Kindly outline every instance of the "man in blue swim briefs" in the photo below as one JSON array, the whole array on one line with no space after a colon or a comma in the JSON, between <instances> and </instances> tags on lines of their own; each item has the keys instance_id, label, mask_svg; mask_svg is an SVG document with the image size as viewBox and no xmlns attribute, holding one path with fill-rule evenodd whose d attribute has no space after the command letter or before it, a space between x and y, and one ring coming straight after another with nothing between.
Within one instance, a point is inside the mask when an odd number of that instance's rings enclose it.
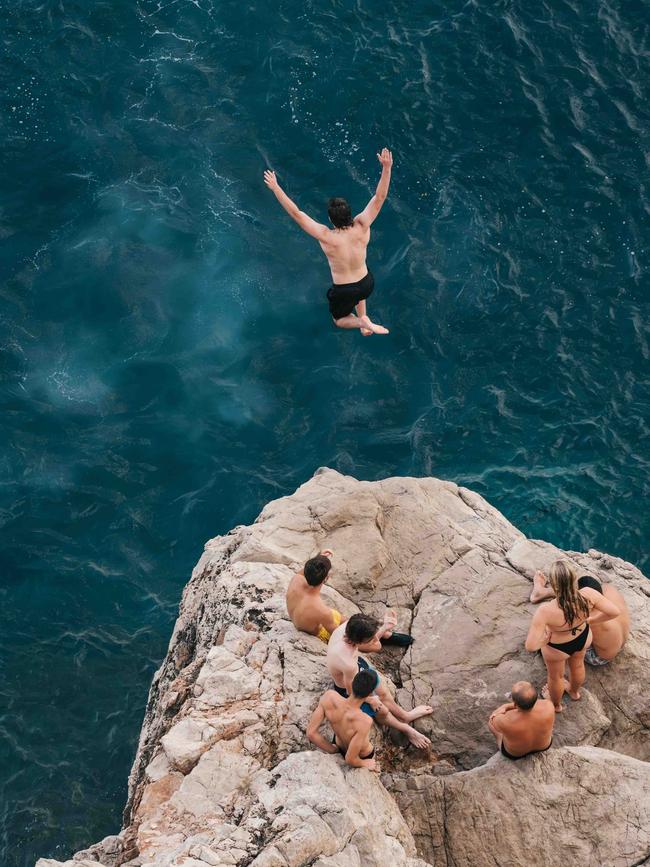
<instances>
[{"instance_id":1,"label":"man in blue swim briefs","mask_svg":"<svg viewBox=\"0 0 650 867\"><path fill-rule=\"evenodd\" d=\"M355 677L360 671L368 671L376 677L376 685L373 695L367 697L363 711L369 715L375 715L376 721L401 731L413 745L421 749L431 746L429 739L410 725L414 720L434 712L431 706L419 706L410 711L406 711L397 704L382 681L380 676L359 653L360 646L370 653L380 650L382 646L378 636L385 626L374 618L363 614L354 614L347 622L340 625L332 634L328 643L327 658L327 668L334 681L333 689L345 699L353 694L352 684Z\"/></svg>"},{"instance_id":2,"label":"man in blue swim briefs","mask_svg":"<svg viewBox=\"0 0 650 867\"><path fill-rule=\"evenodd\" d=\"M348 329L359 329L362 335L388 334L388 329L373 322L367 314L366 302L374 288L374 279L366 264L366 254L370 236L370 226L377 217L388 194L393 160L391 152L385 147L377 156L382 168L381 176L375 193L363 211L353 218L349 204L342 198L329 199L328 214L333 228L317 222L302 211L298 207L279 186L274 171L264 171L264 180L285 210L304 231L318 241L328 260L333 282L327 293L330 312L337 327Z\"/></svg>"},{"instance_id":3,"label":"man in blue swim briefs","mask_svg":"<svg viewBox=\"0 0 650 867\"><path fill-rule=\"evenodd\" d=\"M327 690L321 698L311 718L307 728L307 735L310 741L325 752L332 754L339 752L352 767L364 767L370 770L379 771L379 767L374 758L375 751L369 737L375 712L368 713L369 706L365 701L372 693L377 684L377 673L368 670L357 673L352 682L352 695L345 699L336 690ZM320 728L326 720L335 732L332 743L320 733Z\"/></svg>"}]
</instances>

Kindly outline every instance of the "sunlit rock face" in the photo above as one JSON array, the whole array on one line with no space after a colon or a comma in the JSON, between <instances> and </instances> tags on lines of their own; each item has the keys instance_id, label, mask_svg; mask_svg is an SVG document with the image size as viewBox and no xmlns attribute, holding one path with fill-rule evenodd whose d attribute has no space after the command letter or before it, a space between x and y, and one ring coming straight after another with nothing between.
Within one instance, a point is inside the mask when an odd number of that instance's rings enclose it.
<instances>
[{"instance_id":1,"label":"sunlit rock face","mask_svg":"<svg viewBox=\"0 0 650 867\"><path fill-rule=\"evenodd\" d=\"M529 540L479 495L441 480L398 478L366 483L325 468L291 496L269 503L255 523L208 542L186 588L166 659L154 678L130 781L123 831L78 854L67 865L107 865L303 867L470 865L564 863L567 846L577 864L637 865L650 849L650 695L645 688L650 657L649 583L632 565L596 552L562 552L547 543ZM358 610L380 614L386 604L399 612L399 627L416 640L407 652L385 651L372 658L403 706L433 704L434 714L416 723L433 740L430 754L397 744L376 728L374 734L382 774L348 768L340 757L313 751L304 732L319 695L329 686L323 643L296 631L287 616L283 596L292 573L323 547L333 550L333 571L324 593L346 616ZM513 764L497 755L485 719L519 678L543 685L546 672L541 657L524 651L524 640L534 608L528 601L533 573L560 556L570 557L582 571L619 587L630 607L633 631L623 652L611 665L589 671L582 699L557 718L554 750ZM57 867L61 862L41 858L39 867Z\"/></svg>"}]
</instances>

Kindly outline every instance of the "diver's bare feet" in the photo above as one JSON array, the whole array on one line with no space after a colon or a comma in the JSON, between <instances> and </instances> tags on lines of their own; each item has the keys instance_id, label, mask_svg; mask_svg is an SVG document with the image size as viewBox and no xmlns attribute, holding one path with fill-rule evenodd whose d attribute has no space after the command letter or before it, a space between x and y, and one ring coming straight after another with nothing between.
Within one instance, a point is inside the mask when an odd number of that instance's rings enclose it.
<instances>
[{"instance_id":1,"label":"diver's bare feet","mask_svg":"<svg viewBox=\"0 0 650 867\"><path fill-rule=\"evenodd\" d=\"M547 684L542 688L541 694L544 699L551 700L548 684ZM564 709L560 701L560 705L555 705L555 713L561 713ZM566 681L563 682L566 683Z\"/></svg>"},{"instance_id":2,"label":"diver's bare feet","mask_svg":"<svg viewBox=\"0 0 650 867\"><path fill-rule=\"evenodd\" d=\"M570 697L573 701L577 701L581 699L581 693L579 689L573 690L571 687L570 682L564 679L564 687L565 691Z\"/></svg>"},{"instance_id":3,"label":"diver's bare feet","mask_svg":"<svg viewBox=\"0 0 650 867\"><path fill-rule=\"evenodd\" d=\"M369 330L374 334L388 334L389 330L383 326L373 323L367 315L360 317L361 324L361 329Z\"/></svg>"},{"instance_id":4,"label":"diver's bare feet","mask_svg":"<svg viewBox=\"0 0 650 867\"><path fill-rule=\"evenodd\" d=\"M430 739L410 726L405 733L412 745L419 749L425 749L430 747L431 743Z\"/></svg>"},{"instance_id":5,"label":"diver's bare feet","mask_svg":"<svg viewBox=\"0 0 650 867\"><path fill-rule=\"evenodd\" d=\"M363 328L360 328L360 333L364 336L372 336L374 332L370 329L361 327Z\"/></svg>"},{"instance_id":6,"label":"diver's bare feet","mask_svg":"<svg viewBox=\"0 0 650 867\"><path fill-rule=\"evenodd\" d=\"M430 706L423 705L406 712L405 718L407 722L411 722L424 716L429 715L433 713L433 708Z\"/></svg>"}]
</instances>

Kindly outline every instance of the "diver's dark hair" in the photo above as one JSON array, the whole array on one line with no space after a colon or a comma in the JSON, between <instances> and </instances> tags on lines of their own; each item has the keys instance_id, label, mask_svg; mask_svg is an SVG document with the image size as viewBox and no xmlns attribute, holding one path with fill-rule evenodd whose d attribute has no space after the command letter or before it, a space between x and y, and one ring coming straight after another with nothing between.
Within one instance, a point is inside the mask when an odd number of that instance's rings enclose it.
<instances>
[{"instance_id":1,"label":"diver's dark hair","mask_svg":"<svg viewBox=\"0 0 650 867\"><path fill-rule=\"evenodd\" d=\"M522 710L529 710L534 706L538 699L538 693L534 686L528 682L521 681L516 683L512 688L511 694L514 703Z\"/></svg>"},{"instance_id":2,"label":"diver's dark hair","mask_svg":"<svg viewBox=\"0 0 650 867\"><path fill-rule=\"evenodd\" d=\"M350 206L344 198L338 197L332 197L328 203L328 214L331 221L335 228L346 228L353 225L353 220Z\"/></svg>"},{"instance_id":3,"label":"diver's dark hair","mask_svg":"<svg viewBox=\"0 0 650 867\"><path fill-rule=\"evenodd\" d=\"M377 685L377 678L376 673L364 669L356 674L352 681L352 689L353 695L357 698L365 698L371 694Z\"/></svg>"},{"instance_id":4,"label":"diver's dark hair","mask_svg":"<svg viewBox=\"0 0 650 867\"><path fill-rule=\"evenodd\" d=\"M380 624L374 617L362 614L354 614L347 622L345 632L345 636L349 642L355 645L363 644L371 639L378 631Z\"/></svg>"},{"instance_id":5,"label":"diver's dark hair","mask_svg":"<svg viewBox=\"0 0 650 867\"><path fill-rule=\"evenodd\" d=\"M303 573L308 584L313 587L320 585L327 577L331 568L331 562L329 558L321 554L306 561L304 566Z\"/></svg>"}]
</instances>

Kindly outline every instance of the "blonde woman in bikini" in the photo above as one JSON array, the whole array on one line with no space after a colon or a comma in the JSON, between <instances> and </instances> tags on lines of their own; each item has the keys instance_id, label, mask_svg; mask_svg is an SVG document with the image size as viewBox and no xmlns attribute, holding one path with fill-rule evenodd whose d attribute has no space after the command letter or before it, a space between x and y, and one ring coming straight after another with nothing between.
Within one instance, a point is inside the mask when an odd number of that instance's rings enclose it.
<instances>
[{"instance_id":1,"label":"blonde woman in bikini","mask_svg":"<svg viewBox=\"0 0 650 867\"><path fill-rule=\"evenodd\" d=\"M556 598L542 604L534 615L525 644L526 649L530 651L541 650L547 668L548 682L541 694L552 701L556 712L562 712L562 698L565 691L574 700L580 700L580 689L585 679L585 654L592 641L590 623L600 623L619 617L619 608L591 587L579 588L577 574L572 564L566 560L558 560L552 566L549 575L549 581ZM565 678L567 662L569 669L569 680Z\"/></svg>"}]
</instances>

